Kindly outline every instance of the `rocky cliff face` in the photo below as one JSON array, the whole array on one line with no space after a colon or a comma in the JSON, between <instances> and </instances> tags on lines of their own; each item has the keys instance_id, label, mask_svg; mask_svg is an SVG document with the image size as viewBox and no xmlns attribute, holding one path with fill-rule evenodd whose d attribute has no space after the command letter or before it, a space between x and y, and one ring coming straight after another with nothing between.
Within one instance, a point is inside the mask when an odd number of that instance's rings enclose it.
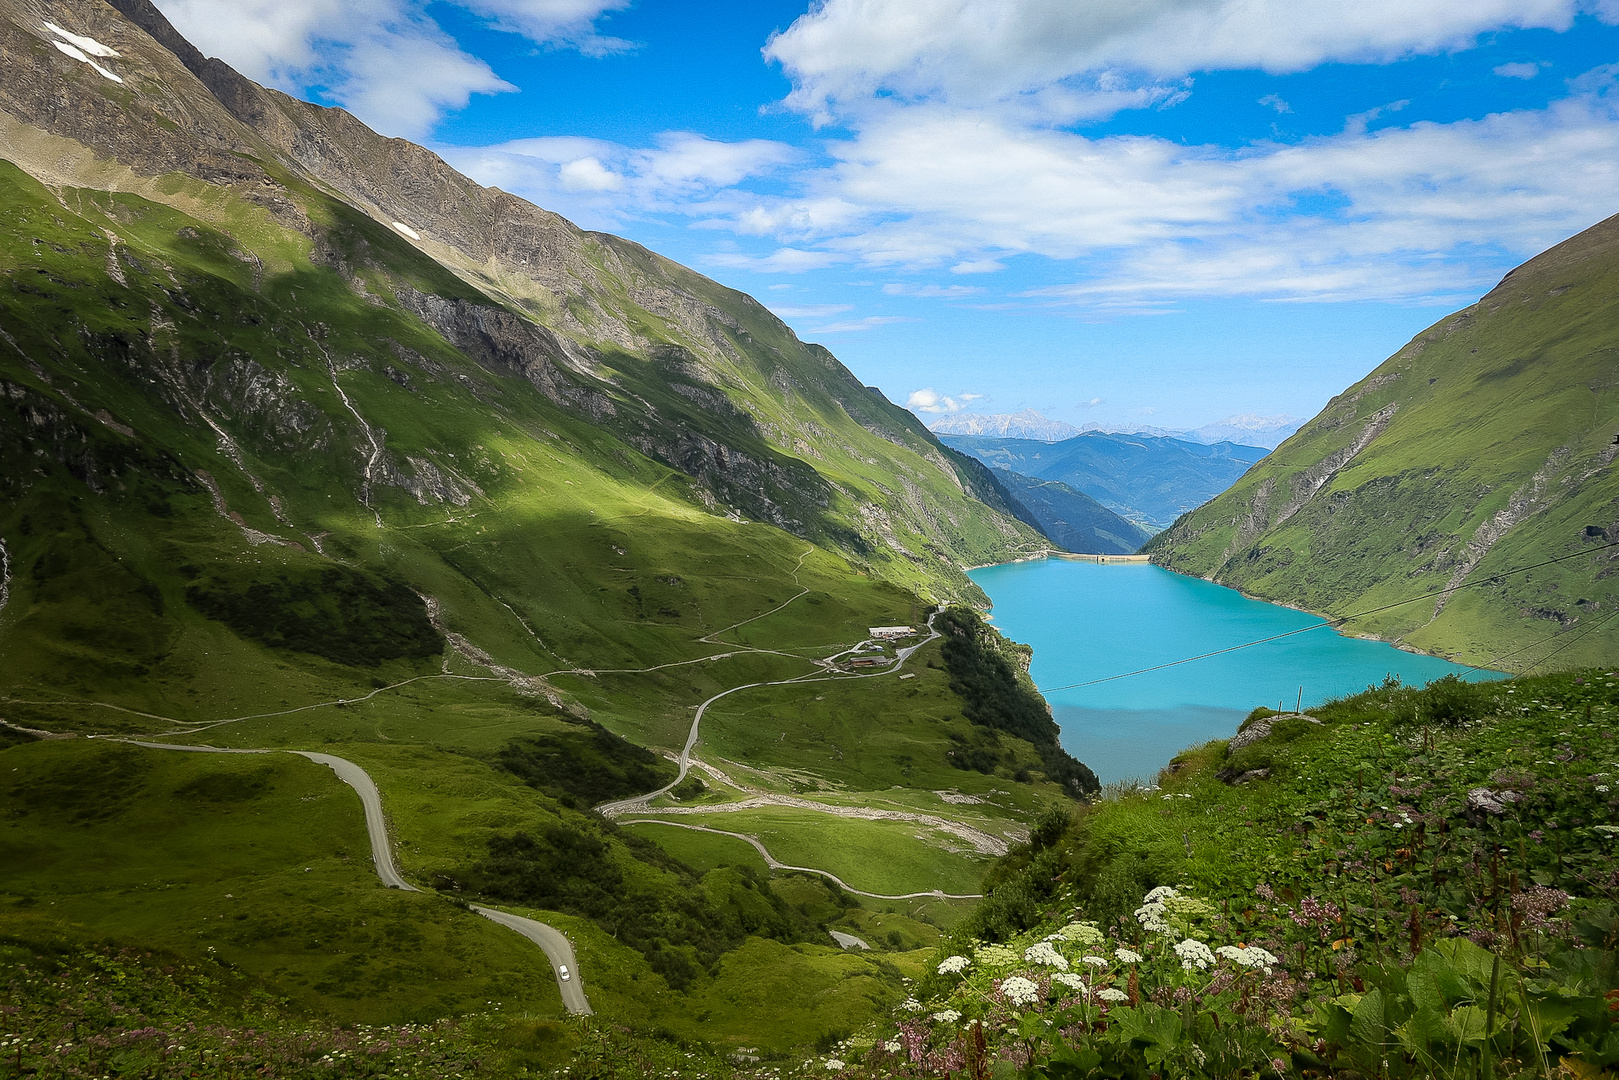
<instances>
[{"instance_id":1,"label":"rocky cliff face","mask_svg":"<svg viewBox=\"0 0 1619 1080\"><path fill-rule=\"evenodd\" d=\"M1222 496L1185 516L1147 548L1162 565L1232 585L1259 596L1351 619L1346 627L1479 664L1513 670L1619 660L1619 491L1614 465L1619 440L1619 218L1611 218L1519 267L1476 304L1441 320L1344 393Z\"/></svg>"},{"instance_id":2,"label":"rocky cliff face","mask_svg":"<svg viewBox=\"0 0 1619 1080\"><path fill-rule=\"evenodd\" d=\"M755 301L617 237L587 232L512 195L475 184L419 145L379 136L344 111L314 106L258 86L191 47L146 0L4 0L0 13L0 153L67 203L69 190L127 194L187 216L189 229L240 272L278 360L249 344L216 340L199 356L193 326L219 298L196 295L172 265L126 272L138 249L110 227L103 260L109 277L170 276L157 301L87 348L145 372L150 396L200 436L232 444L245 472L255 454L323 451L342 444L367 464L351 475L351 497L394 484L418 498L472 490L429 461L428 447L408 453L349 409L316 400L298 371L350 370L359 360L332 348L292 283L299 275L334 274L363 309L404 319L497 376L522 378L555 406L599 428L625 447L689 477L688 496L715 512L765 522L835 548L887 576L939 595L973 591L958 567L993 560L1038 537L974 470L949 454L915 419L860 384L829 352L803 343ZM398 363L365 366L411 372L402 386L470 379L433 370L432 352L398 332L388 340ZM93 39L115 55L74 57L51 26Z\"/></svg>"}]
</instances>

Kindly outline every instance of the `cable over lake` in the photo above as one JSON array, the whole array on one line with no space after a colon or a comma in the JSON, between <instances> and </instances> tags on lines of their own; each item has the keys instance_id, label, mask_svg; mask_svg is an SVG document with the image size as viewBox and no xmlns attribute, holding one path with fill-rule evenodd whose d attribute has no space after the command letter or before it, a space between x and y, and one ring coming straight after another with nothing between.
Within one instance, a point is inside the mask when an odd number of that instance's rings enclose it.
<instances>
[{"instance_id":1,"label":"cable over lake","mask_svg":"<svg viewBox=\"0 0 1619 1080\"><path fill-rule=\"evenodd\" d=\"M1182 749L1213 739L1230 737L1247 713L1257 706L1294 708L1302 688L1305 709L1397 676L1406 685L1421 685L1452 673L1471 680L1502 677L1435 657L1407 652L1384 643L1344 637L1327 626L1290 634L1323 621L1319 616L1247 598L1231 589L1144 563L1104 564L1051 558L975 569L969 574L993 601L993 624L1006 636L1035 648L1031 674L1039 688L1064 687L1047 692L1067 750L1094 770L1102 782L1151 778ZM1202 659L1123 678L1111 677L1189 658ZM1219 651L1280 635L1290 636L1229 652Z\"/></svg>"}]
</instances>

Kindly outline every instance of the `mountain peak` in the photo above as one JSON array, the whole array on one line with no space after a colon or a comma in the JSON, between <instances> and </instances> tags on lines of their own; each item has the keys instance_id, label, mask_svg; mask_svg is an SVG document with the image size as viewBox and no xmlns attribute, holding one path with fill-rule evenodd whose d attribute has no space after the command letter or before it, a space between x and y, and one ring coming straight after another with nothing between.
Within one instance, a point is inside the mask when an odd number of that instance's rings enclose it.
<instances>
[{"instance_id":1,"label":"mountain peak","mask_svg":"<svg viewBox=\"0 0 1619 1080\"><path fill-rule=\"evenodd\" d=\"M1081 430L1067 423L1047 418L1035 409L1029 408L1013 414L957 414L941 418L930 425L930 430L937 434L974 435L1026 439L1049 442L1059 442L1081 434Z\"/></svg>"}]
</instances>

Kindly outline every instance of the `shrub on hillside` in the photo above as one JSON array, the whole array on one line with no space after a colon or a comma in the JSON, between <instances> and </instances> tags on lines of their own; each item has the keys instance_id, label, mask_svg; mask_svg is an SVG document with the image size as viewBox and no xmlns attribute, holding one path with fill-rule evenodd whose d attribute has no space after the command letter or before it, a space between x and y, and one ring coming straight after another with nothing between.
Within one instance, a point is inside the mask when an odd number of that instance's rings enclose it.
<instances>
[{"instance_id":1,"label":"shrub on hillside","mask_svg":"<svg viewBox=\"0 0 1619 1080\"><path fill-rule=\"evenodd\" d=\"M510 740L496 752L497 765L576 810L654 790L671 780L675 767L645 748L628 741L592 721L569 719L576 729L520 737Z\"/></svg>"},{"instance_id":2,"label":"shrub on hillside","mask_svg":"<svg viewBox=\"0 0 1619 1080\"><path fill-rule=\"evenodd\" d=\"M600 821L584 820L576 828L562 822L540 830L490 837L487 858L459 873L464 888L491 898L590 918L618 940L641 952L651 967L676 990L683 990L704 972L716 970L722 956L752 935L792 943L820 936L802 904L790 904L751 868L721 867L700 878L654 844Z\"/></svg>"},{"instance_id":3,"label":"shrub on hillside","mask_svg":"<svg viewBox=\"0 0 1619 1080\"><path fill-rule=\"evenodd\" d=\"M328 566L316 571L285 569L271 578L242 582L211 576L187 586L186 600L202 614L222 622L241 635L273 648L304 652L350 666L372 666L393 659L423 659L441 654L445 642L430 623L423 600L405 584L344 566Z\"/></svg>"},{"instance_id":4,"label":"shrub on hillside","mask_svg":"<svg viewBox=\"0 0 1619 1080\"><path fill-rule=\"evenodd\" d=\"M1489 687L1463 681L1455 673L1429 683L1418 696L1418 720L1452 727L1481 718L1487 711L1492 695Z\"/></svg>"},{"instance_id":5,"label":"shrub on hillside","mask_svg":"<svg viewBox=\"0 0 1619 1080\"><path fill-rule=\"evenodd\" d=\"M1101 787L1093 771L1070 756L1059 744L1060 731L1043 698L1001 651L999 635L984 624L976 613L959 605L939 613L933 624L944 636L942 653L950 678L950 689L961 698L965 715L972 723L1026 740L1038 751L1046 777L1078 795L1095 794Z\"/></svg>"}]
</instances>

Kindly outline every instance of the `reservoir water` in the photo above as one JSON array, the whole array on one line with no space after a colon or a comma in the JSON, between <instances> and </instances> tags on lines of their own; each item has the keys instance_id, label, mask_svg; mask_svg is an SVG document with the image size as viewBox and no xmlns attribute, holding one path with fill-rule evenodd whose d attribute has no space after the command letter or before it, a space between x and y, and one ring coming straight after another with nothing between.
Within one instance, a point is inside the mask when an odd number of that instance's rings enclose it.
<instances>
[{"instance_id":1,"label":"reservoir water","mask_svg":"<svg viewBox=\"0 0 1619 1080\"><path fill-rule=\"evenodd\" d=\"M1050 558L978 569L969 574L993 601L993 622L1007 637L1034 647L1032 676L1053 708L1065 749L1094 770L1103 782L1151 778L1182 749L1213 739L1229 737L1249 711L1258 706L1294 708L1301 690L1305 709L1397 676L1405 685L1421 685L1454 672L1471 680L1501 676L1405 651L1383 643L1346 638L1325 627L1153 672L1102 682L1110 677L1235 646L1321 623L1321 617L1246 598L1233 590L1144 563L1104 564Z\"/></svg>"}]
</instances>

